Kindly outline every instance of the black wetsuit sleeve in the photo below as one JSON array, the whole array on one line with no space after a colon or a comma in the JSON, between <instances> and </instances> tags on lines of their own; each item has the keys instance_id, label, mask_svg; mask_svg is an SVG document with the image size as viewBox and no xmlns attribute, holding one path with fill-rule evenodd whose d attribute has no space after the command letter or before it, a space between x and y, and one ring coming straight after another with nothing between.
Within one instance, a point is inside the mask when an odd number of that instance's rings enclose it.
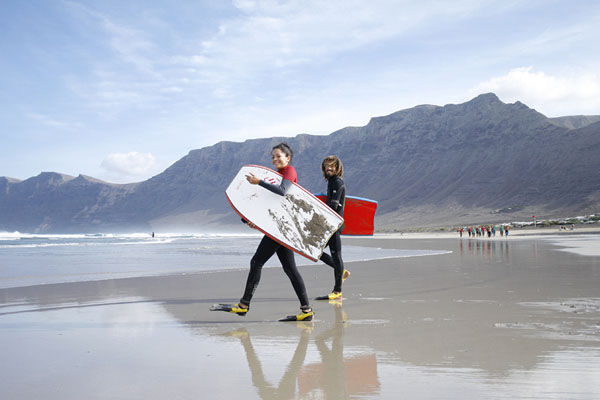
<instances>
[{"instance_id":1,"label":"black wetsuit sleeve","mask_svg":"<svg viewBox=\"0 0 600 400\"><path fill-rule=\"evenodd\" d=\"M343 180L338 178L339 179L333 179L328 182L327 205L335 211L339 213L343 209L345 197L345 186Z\"/></svg>"},{"instance_id":2,"label":"black wetsuit sleeve","mask_svg":"<svg viewBox=\"0 0 600 400\"><path fill-rule=\"evenodd\" d=\"M259 183L259 185L265 188L270 191L279 195L284 196L292 185L292 181L285 179L283 179L280 185L274 185L261 180Z\"/></svg>"}]
</instances>

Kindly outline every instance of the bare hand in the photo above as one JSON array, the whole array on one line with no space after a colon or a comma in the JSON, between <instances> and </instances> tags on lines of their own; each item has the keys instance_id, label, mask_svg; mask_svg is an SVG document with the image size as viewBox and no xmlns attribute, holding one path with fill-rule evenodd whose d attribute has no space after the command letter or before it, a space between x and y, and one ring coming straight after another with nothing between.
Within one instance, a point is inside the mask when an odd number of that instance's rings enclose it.
<instances>
[{"instance_id":1,"label":"bare hand","mask_svg":"<svg viewBox=\"0 0 600 400\"><path fill-rule=\"evenodd\" d=\"M249 221L247 223L250 228L256 229L256 225Z\"/></svg>"},{"instance_id":2,"label":"bare hand","mask_svg":"<svg viewBox=\"0 0 600 400\"><path fill-rule=\"evenodd\" d=\"M246 174L246 178L248 182L255 185L259 184L260 180L260 179L255 176L254 174L250 173L247 176Z\"/></svg>"}]
</instances>

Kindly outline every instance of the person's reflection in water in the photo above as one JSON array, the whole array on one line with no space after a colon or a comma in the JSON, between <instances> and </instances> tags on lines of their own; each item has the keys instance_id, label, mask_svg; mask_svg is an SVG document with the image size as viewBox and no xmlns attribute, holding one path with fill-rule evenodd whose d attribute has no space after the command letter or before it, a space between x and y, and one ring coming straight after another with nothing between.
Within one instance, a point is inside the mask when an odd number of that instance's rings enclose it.
<instances>
[{"instance_id":1,"label":"person's reflection in water","mask_svg":"<svg viewBox=\"0 0 600 400\"><path fill-rule=\"evenodd\" d=\"M335 314L335 323L333 327L318 336L315 341L317 347L321 356L323 365L323 374L320 378L321 382L321 389L323 390L325 399L348 398L346 382L346 367L344 362L343 353L344 346L343 341L345 325L347 318L342 308L341 302L333 300L329 302L334 306ZM331 338L331 349L327 345L327 341Z\"/></svg>"},{"instance_id":2,"label":"person's reflection in water","mask_svg":"<svg viewBox=\"0 0 600 400\"><path fill-rule=\"evenodd\" d=\"M251 341L250 335L245 328L223 334L223 335L232 336L239 338L244 348L251 373L253 385L257 388L259 395L263 400L278 399L291 399L296 397L296 382L298 374L304 362L309 342L310 336L314 326L312 322L296 322L297 326L301 329L301 334L300 339L293 356L284 375L281 379L278 386L273 385L267 381L264 375L261 363L255 351Z\"/></svg>"},{"instance_id":3,"label":"person's reflection in water","mask_svg":"<svg viewBox=\"0 0 600 400\"><path fill-rule=\"evenodd\" d=\"M465 255L467 251L469 255L473 256L474 255L489 259L500 259L504 261L509 260L509 244L502 241L498 244L495 242L491 243L483 244L478 241L474 244L469 239L467 246L467 250L464 249L462 242L460 244L459 248L461 256Z\"/></svg>"},{"instance_id":4,"label":"person's reflection in water","mask_svg":"<svg viewBox=\"0 0 600 400\"><path fill-rule=\"evenodd\" d=\"M362 354L344 358L344 334L347 324L347 314L343 311L341 300L332 300L328 302L334 307L335 317L335 325L317 336L315 343L321 356L322 362L318 364L310 364L303 367L298 377L299 397L331 399L345 399L356 396L378 394L380 387L377 374L377 363L375 354Z\"/></svg>"}]
</instances>

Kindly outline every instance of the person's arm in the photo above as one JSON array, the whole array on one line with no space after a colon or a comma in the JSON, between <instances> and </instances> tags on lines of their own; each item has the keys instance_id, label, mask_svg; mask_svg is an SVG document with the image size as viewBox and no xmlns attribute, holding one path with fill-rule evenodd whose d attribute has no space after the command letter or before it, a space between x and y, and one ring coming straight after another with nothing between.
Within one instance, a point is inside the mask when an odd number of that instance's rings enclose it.
<instances>
[{"instance_id":1,"label":"person's arm","mask_svg":"<svg viewBox=\"0 0 600 400\"><path fill-rule=\"evenodd\" d=\"M343 207L342 200L345 191L345 187L343 182L341 179L337 179L332 182L331 195L327 200L328 205L335 211L339 211Z\"/></svg>"},{"instance_id":2,"label":"person's arm","mask_svg":"<svg viewBox=\"0 0 600 400\"><path fill-rule=\"evenodd\" d=\"M286 179L282 179L281 183L278 185L271 184L264 181L259 181L259 185L265 188L270 191L279 195L284 196L292 185L291 181Z\"/></svg>"},{"instance_id":3,"label":"person's arm","mask_svg":"<svg viewBox=\"0 0 600 400\"><path fill-rule=\"evenodd\" d=\"M294 183L290 179L286 179L286 174L279 185L271 184L259 179L254 174L250 173L246 177L247 181L252 184L259 185L274 193L279 195L284 196L292 185ZM292 170L291 178L295 180L295 170Z\"/></svg>"}]
</instances>

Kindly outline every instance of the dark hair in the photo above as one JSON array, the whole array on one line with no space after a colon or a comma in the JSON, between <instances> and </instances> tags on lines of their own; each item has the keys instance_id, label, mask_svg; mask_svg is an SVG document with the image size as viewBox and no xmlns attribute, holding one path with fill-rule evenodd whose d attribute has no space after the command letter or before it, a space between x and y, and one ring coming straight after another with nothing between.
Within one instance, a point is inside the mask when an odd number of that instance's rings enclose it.
<instances>
[{"instance_id":1,"label":"dark hair","mask_svg":"<svg viewBox=\"0 0 600 400\"><path fill-rule=\"evenodd\" d=\"M321 169L323 174L324 179L328 180L328 177L326 171L326 165L332 163L334 164L335 170L335 175L340 176L338 177L343 178L344 167L342 162L338 157L334 155L331 155L324 158L321 165Z\"/></svg>"},{"instance_id":2,"label":"dark hair","mask_svg":"<svg viewBox=\"0 0 600 400\"><path fill-rule=\"evenodd\" d=\"M291 163L293 156L293 151L290 146L286 143L284 142L282 142L272 148L272 152L273 151L276 149L278 149L283 152L286 156L290 157L290 163Z\"/></svg>"}]
</instances>

